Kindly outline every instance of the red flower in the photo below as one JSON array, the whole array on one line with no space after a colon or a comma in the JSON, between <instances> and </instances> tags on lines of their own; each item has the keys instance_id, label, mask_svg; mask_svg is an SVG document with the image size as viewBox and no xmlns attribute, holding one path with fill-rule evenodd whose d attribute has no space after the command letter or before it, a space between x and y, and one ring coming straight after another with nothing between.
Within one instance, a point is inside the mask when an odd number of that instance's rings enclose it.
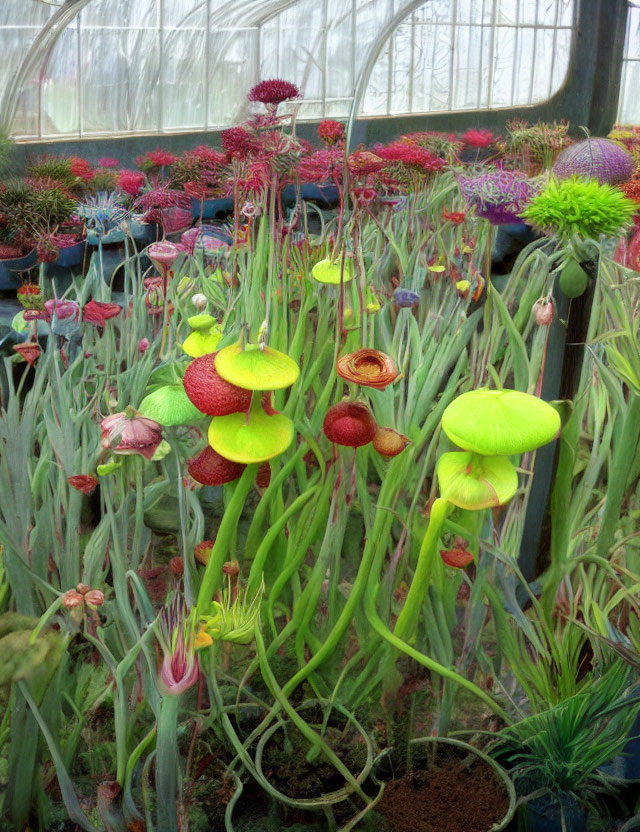
<instances>
[{"instance_id":1,"label":"red flower","mask_svg":"<svg viewBox=\"0 0 640 832\"><path fill-rule=\"evenodd\" d=\"M95 490L98 484L98 480L94 477L90 475L74 475L67 479L68 483L75 489L86 495L92 494Z\"/></svg>"},{"instance_id":2,"label":"red flower","mask_svg":"<svg viewBox=\"0 0 640 832\"><path fill-rule=\"evenodd\" d=\"M19 353L30 366L35 366L35 362L41 353L41 349L38 343L34 342L27 342L22 344L16 345L13 348L15 352Z\"/></svg>"},{"instance_id":3,"label":"red flower","mask_svg":"<svg viewBox=\"0 0 640 832\"><path fill-rule=\"evenodd\" d=\"M459 225L464 222L466 216L466 212L458 211L450 212L445 209L442 212L442 219L451 221L454 225Z\"/></svg>"},{"instance_id":4,"label":"red flower","mask_svg":"<svg viewBox=\"0 0 640 832\"><path fill-rule=\"evenodd\" d=\"M82 316L83 322L94 324L103 328L107 320L120 314L122 308L119 304L99 302L92 299L83 307Z\"/></svg>"},{"instance_id":5,"label":"red flower","mask_svg":"<svg viewBox=\"0 0 640 832\"><path fill-rule=\"evenodd\" d=\"M144 174L136 171L126 170L122 170L118 172L116 183L117 188L135 198L139 193L144 183L145 179Z\"/></svg>"},{"instance_id":6,"label":"red flower","mask_svg":"<svg viewBox=\"0 0 640 832\"><path fill-rule=\"evenodd\" d=\"M300 90L295 84L279 79L269 79L261 82L254 86L249 92L247 96L248 100L252 102L259 102L266 105L277 105L285 101L298 98L300 97Z\"/></svg>"},{"instance_id":7,"label":"red flower","mask_svg":"<svg viewBox=\"0 0 640 832\"><path fill-rule=\"evenodd\" d=\"M448 550L440 550L440 556L445 564L453 568L464 568L470 564L473 560L473 555L468 549L468 543L460 538L456 538L453 548Z\"/></svg>"},{"instance_id":8,"label":"red flower","mask_svg":"<svg viewBox=\"0 0 640 832\"><path fill-rule=\"evenodd\" d=\"M395 141L386 146L376 145L374 149L376 154L383 159L392 163L398 163L427 172L440 171L447 163L427 150L416 145L409 144L399 141Z\"/></svg>"},{"instance_id":9,"label":"red flower","mask_svg":"<svg viewBox=\"0 0 640 832\"><path fill-rule=\"evenodd\" d=\"M478 148L486 147L492 144L494 140L493 134L488 129L469 129L462 137L462 139L467 145Z\"/></svg>"},{"instance_id":10,"label":"red flower","mask_svg":"<svg viewBox=\"0 0 640 832\"><path fill-rule=\"evenodd\" d=\"M334 179L341 175L344 162L344 153L339 148L331 148L322 150L316 152L310 156L305 156L299 161L298 168L298 175L302 182L323 182L333 178Z\"/></svg>"},{"instance_id":11,"label":"red flower","mask_svg":"<svg viewBox=\"0 0 640 832\"><path fill-rule=\"evenodd\" d=\"M178 157L170 152L162 150L158 146L155 150L147 152L142 158L142 165L149 163L155 167L161 168L170 166L176 161Z\"/></svg>"},{"instance_id":12,"label":"red flower","mask_svg":"<svg viewBox=\"0 0 640 832\"><path fill-rule=\"evenodd\" d=\"M94 172L89 162L81 157L70 157L69 161L70 165L70 171L72 175L87 182L93 178Z\"/></svg>"},{"instance_id":13,"label":"red flower","mask_svg":"<svg viewBox=\"0 0 640 832\"><path fill-rule=\"evenodd\" d=\"M356 151L349 155L348 162L349 170L352 176L361 177L365 177L379 172L384 166L383 160L375 154L369 151Z\"/></svg>"},{"instance_id":14,"label":"red flower","mask_svg":"<svg viewBox=\"0 0 640 832\"><path fill-rule=\"evenodd\" d=\"M191 197L198 200L207 199L210 189L205 184L195 181L184 182L183 189Z\"/></svg>"},{"instance_id":15,"label":"red flower","mask_svg":"<svg viewBox=\"0 0 640 832\"><path fill-rule=\"evenodd\" d=\"M249 132L242 127L238 126L229 128L221 132L220 137L222 147L228 158L245 158L258 150L258 146L255 140Z\"/></svg>"},{"instance_id":16,"label":"red flower","mask_svg":"<svg viewBox=\"0 0 640 832\"><path fill-rule=\"evenodd\" d=\"M317 132L318 136L325 145L333 145L343 141L345 138L345 128L343 124L335 120L325 119L318 125Z\"/></svg>"},{"instance_id":17,"label":"red flower","mask_svg":"<svg viewBox=\"0 0 640 832\"><path fill-rule=\"evenodd\" d=\"M117 159L109 157L103 157L98 161L99 166L105 168L113 168L118 167L119 163Z\"/></svg>"},{"instance_id":18,"label":"red flower","mask_svg":"<svg viewBox=\"0 0 640 832\"><path fill-rule=\"evenodd\" d=\"M378 193L375 188L367 187L355 187L352 191L355 202L362 207L370 206L378 197Z\"/></svg>"}]
</instances>

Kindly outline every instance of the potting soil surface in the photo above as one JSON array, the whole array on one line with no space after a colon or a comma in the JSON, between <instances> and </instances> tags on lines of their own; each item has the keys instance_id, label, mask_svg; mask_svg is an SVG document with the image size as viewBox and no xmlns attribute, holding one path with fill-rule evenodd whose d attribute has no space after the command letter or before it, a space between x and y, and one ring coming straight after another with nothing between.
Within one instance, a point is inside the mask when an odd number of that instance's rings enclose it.
<instances>
[{"instance_id":1,"label":"potting soil surface","mask_svg":"<svg viewBox=\"0 0 640 832\"><path fill-rule=\"evenodd\" d=\"M382 799L375 810L384 816L394 832L489 832L493 825L503 819L508 809L509 801L504 786L488 766L480 761L467 765L458 760L449 760L427 771L413 773L401 779L388 782Z\"/></svg>"}]
</instances>

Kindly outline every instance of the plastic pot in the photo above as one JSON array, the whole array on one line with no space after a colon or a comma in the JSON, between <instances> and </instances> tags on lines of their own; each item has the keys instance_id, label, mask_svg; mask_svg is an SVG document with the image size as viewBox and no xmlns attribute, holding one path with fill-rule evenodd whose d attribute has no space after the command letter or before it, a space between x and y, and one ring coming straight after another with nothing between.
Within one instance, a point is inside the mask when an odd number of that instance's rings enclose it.
<instances>
[{"instance_id":1,"label":"plastic pot","mask_svg":"<svg viewBox=\"0 0 640 832\"><path fill-rule=\"evenodd\" d=\"M521 807L519 814L519 832L586 832L587 824L587 815L585 807L568 792L559 796L543 796L528 802Z\"/></svg>"},{"instance_id":2,"label":"plastic pot","mask_svg":"<svg viewBox=\"0 0 640 832\"><path fill-rule=\"evenodd\" d=\"M69 267L81 264L83 261L86 242L85 240L81 240L74 244L60 249L55 265L63 267Z\"/></svg>"},{"instance_id":3,"label":"plastic pot","mask_svg":"<svg viewBox=\"0 0 640 832\"><path fill-rule=\"evenodd\" d=\"M37 254L35 250L21 257L0 260L0 289L8 289L17 288L20 284L19 273L27 270L33 267L37 261Z\"/></svg>"},{"instance_id":4,"label":"plastic pot","mask_svg":"<svg viewBox=\"0 0 640 832\"><path fill-rule=\"evenodd\" d=\"M498 832L505 829L513 818L516 808L516 793L515 788L506 770L497 762L484 752L469 744L456 739L439 737L423 737L411 740L410 745L415 755L415 751L420 750L426 751L428 746L441 745L453 747L474 755L489 766L503 784L509 800L509 806L503 818L494 824L486 832ZM393 778L393 771L392 760L394 749L387 749L375 759L373 769L372 778L375 783L384 782ZM385 778L384 774L390 774Z\"/></svg>"}]
</instances>

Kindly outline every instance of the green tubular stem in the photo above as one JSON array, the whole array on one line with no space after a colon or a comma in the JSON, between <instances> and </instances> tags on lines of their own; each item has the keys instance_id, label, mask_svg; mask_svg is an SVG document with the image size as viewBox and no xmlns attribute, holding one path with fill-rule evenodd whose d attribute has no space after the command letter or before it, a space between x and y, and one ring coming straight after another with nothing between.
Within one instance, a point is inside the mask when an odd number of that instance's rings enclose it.
<instances>
[{"instance_id":1,"label":"green tubular stem","mask_svg":"<svg viewBox=\"0 0 640 832\"><path fill-rule=\"evenodd\" d=\"M395 625L394 633L398 639L411 640L416 630L421 606L426 598L433 571L433 565L434 559L437 555L437 547L447 515L452 505L448 501L440 497L435 500L431 509L428 527L422 543L414 576L403 607Z\"/></svg>"},{"instance_id":2,"label":"green tubular stem","mask_svg":"<svg viewBox=\"0 0 640 832\"><path fill-rule=\"evenodd\" d=\"M156 727L155 725L140 742L131 754L127 762L125 773L124 794L124 804L125 808L133 818L142 818L135 806L132 794L131 783L136 764L144 751L156 737Z\"/></svg>"},{"instance_id":3,"label":"green tubular stem","mask_svg":"<svg viewBox=\"0 0 640 832\"><path fill-rule=\"evenodd\" d=\"M334 767L365 803L369 803L370 799L364 792L354 776L349 771L335 753L295 710L279 685L272 671L267 659L264 642L258 628L256 632L256 646L263 677L271 693L294 724L315 749L323 753Z\"/></svg>"},{"instance_id":4,"label":"green tubular stem","mask_svg":"<svg viewBox=\"0 0 640 832\"><path fill-rule=\"evenodd\" d=\"M271 526L257 550L252 563L247 586L249 594L257 590L261 581L266 558L276 539L288 522L318 491L319 484L309 489L295 500L280 517L276 523Z\"/></svg>"},{"instance_id":5,"label":"green tubular stem","mask_svg":"<svg viewBox=\"0 0 640 832\"><path fill-rule=\"evenodd\" d=\"M206 567L198 595L196 608L198 616L204 614L208 609L215 593L220 586L223 563L227 554L229 541L236 530L239 519L250 489L253 484L258 468L257 464L248 465L237 483L234 493L224 513L212 551L210 559Z\"/></svg>"},{"instance_id":6,"label":"green tubular stem","mask_svg":"<svg viewBox=\"0 0 640 832\"><path fill-rule=\"evenodd\" d=\"M492 712L499 716L509 724L511 720L505 710L484 691L472 682L457 673L453 670L444 666L407 644L388 628L380 618L375 607L375 595L368 592L365 597L365 611L369 622L375 631L393 646L431 671L463 687L480 699L491 708Z\"/></svg>"},{"instance_id":7,"label":"green tubular stem","mask_svg":"<svg viewBox=\"0 0 640 832\"><path fill-rule=\"evenodd\" d=\"M619 520L629 474L634 463L635 456L634 451L638 446L640 438L640 395L630 390L628 404L621 433L613 452L612 466L607 483L607 493L597 543L597 552L599 556L606 557L614 541L614 536Z\"/></svg>"},{"instance_id":8,"label":"green tubular stem","mask_svg":"<svg viewBox=\"0 0 640 832\"><path fill-rule=\"evenodd\" d=\"M165 832L178 832L178 820L177 816L178 804L179 776L180 770L177 737L178 716L181 697L165 694L162 698L160 712L157 724L156 763L156 787L158 827Z\"/></svg>"}]
</instances>

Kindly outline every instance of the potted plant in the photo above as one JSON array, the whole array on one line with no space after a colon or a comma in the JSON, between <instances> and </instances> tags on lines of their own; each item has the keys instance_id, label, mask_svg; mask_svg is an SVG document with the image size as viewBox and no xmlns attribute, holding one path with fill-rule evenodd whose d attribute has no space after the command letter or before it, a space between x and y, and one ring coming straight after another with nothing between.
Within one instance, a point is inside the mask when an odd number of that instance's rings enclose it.
<instances>
[{"instance_id":1,"label":"potted plant","mask_svg":"<svg viewBox=\"0 0 640 832\"><path fill-rule=\"evenodd\" d=\"M602 796L616 794L616 783L601 772L601 767L624 748L630 728L636 717L640 703L640 695L627 696L633 676L621 661L615 661L592 683L573 696L540 713L535 714L503 730L495 752L499 754L502 761L510 766L510 773L520 794L524 798L520 818L525 832L581 832L586 829L588 812L600 812Z\"/></svg>"}]
</instances>

